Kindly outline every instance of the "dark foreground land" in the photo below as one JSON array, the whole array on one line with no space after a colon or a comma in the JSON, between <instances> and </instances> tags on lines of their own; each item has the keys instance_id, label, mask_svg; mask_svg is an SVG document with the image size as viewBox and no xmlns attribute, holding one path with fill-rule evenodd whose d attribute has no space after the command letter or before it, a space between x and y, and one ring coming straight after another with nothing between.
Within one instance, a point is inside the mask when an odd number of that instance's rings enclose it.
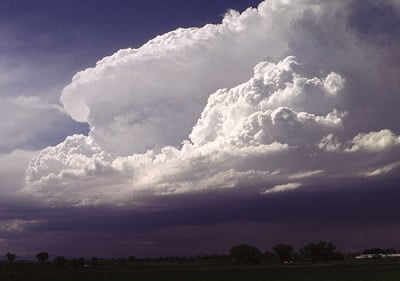
<instances>
[{"instance_id":1,"label":"dark foreground land","mask_svg":"<svg viewBox=\"0 0 400 281\"><path fill-rule=\"evenodd\" d=\"M226 263L215 264L197 263L178 264L170 263L136 263L114 264L101 264L94 268L68 268L58 269L48 264L40 264L31 262L10 264L0 264L0 281L7 281L129 281L145 281L149 280L160 281L254 281L262 280L281 281L393 281L400 280L400 262L372 262L346 262L318 265L261 265L252 267L236 266Z\"/></svg>"}]
</instances>

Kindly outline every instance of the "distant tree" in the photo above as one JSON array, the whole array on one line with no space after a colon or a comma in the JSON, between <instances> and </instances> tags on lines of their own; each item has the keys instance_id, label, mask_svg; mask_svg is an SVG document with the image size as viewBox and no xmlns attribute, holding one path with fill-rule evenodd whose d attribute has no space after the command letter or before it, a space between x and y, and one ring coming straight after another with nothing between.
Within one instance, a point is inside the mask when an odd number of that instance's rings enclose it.
<instances>
[{"instance_id":1,"label":"distant tree","mask_svg":"<svg viewBox=\"0 0 400 281\"><path fill-rule=\"evenodd\" d=\"M386 249L385 250L385 254L396 254L397 252L397 250L393 248L388 248Z\"/></svg>"},{"instance_id":2,"label":"distant tree","mask_svg":"<svg viewBox=\"0 0 400 281\"><path fill-rule=\"evenodd\" d=\"M300 250L300 254L311 262L313 263L320 262L329 262L329 261L334 259L336 247L332 244L324 241L321 241L317 243L310 243L303 246Z\"/></svg>"},{"instance_id":3,"label":"distant tree","mask_svg":"<svg viewBox=\"0 0 400 281\"><path fill-rule=\"evenodd\" d=\"M79 257L77 261L78 261L78 267L82 267L81 268L85 265L85 259L83 257Z\"/></svg>"},{"instance_id":4,"label":"distant tree","mask_svg":"<svg viewBox=\"0 0 400 281\"><path fill-rule=\"evenodd\" d=\"M49 254L46 252L41 252L37 254L36 257L39 260L37 261L43 262L47 261L49 258Z\"/></svg>"},{"instance_id":5,"label":"distant tree","mask_svg":"<svg viewBox=\"0 0 400 281\"><path fill-rule=\"evenodd\" d=\"M116 259L116 263L119 264L124 264L128 262L128 260L126 258L120 257Z\"/></svg>"},{"instance_id":6,"label":"distant tree","mask_svg":"<svg viewBox=\"0 0 400 281\"><path fill-rule=\"evenodd\" d=\"M336 251L333 253L332 260L344 260L346 257L344 253L339 251Z\"/></svg>"},{"instance_id":7,"label":"distant tree","mask_svg":"<svg viewBox=\"0 0 400 281\"><path fill-rule=\"evenodd\" d=\"M359 252L346 252L348 253L344 254L344 258L347 259L356 259L354 258L358 256L362 254Z\"/></svg>"},{"instance_id":8,"label":"distant tree","mask_svg":"<svg viewBox=\"0 0 400 281\"><path fill-rule=\"evenodd\" d=\"M230 251L230 255L233 260L236 264L251 265L257 264L261 262L262 253L260 252L258 248L245 244L240 244L242 245L234 246Z\"/></svg>"},{"instance_id":9,"label":"distant tree","mask_svg":"<svg viewBox=\"0 0 400 281\"><path fill-rule=\"evenodd\" d=\"M7 259L10 263L11 263L15 261L16 258L16 254L14 253L9 253L9 252L5 255Z\"/></svg>"},{"instance_id":10,"label":"distant tree","mask_svg":"<svg viewBox=\"0 0 400 281\"><path fill-rule=\"evenodd\" d=\"M136 260L137 259L133 256L129 256L128 259L129 262L135 262ZM161 258L162 258L162 257L161 256Z\"/></svg>"},{"instance_id":11,"label":"distant tree","mask_svg":"<svg viewBox=\"0 0 400 281\"><path fill-rule=\"evenodd\" d=\"M94 267L97 267L99 263L99 259L96 257L92 257L90 264Z\"/></svg>"},{"instance_id":12,"label":"distant tree","mask_svg":"<svg viewBox=\"0 0 400 281\"><path fill-rule=\"evenodd\" d=\"M74 258L75 259L71 259L69 262L69 266L74 268L78 268L79 266L78 259Z\"/></svg>"},{"instance_id":13,"label":"distant tree","mask_svg":"<svg viewBox=\"0 0 400 281\"><path fill-rule=\"evenodd\" d=\"M302 259L301 255L298 253L296 252L291 255L291 260L294 262L298 261Z\"/></svg>"},{"instance_id":14,"label":"distant tree","mask_svg":"<svg viewBox=\"0 0 400 281\"><path fill-rule=\"evenodd\" d=\"M78 258L75 258L70 260L69 263L70 266L76 268L83 268L83 267L85 264L85 259L82 257Z\"/></svg>"},{"instance_id":15,"label":"distant tree","mask_svg":"<svg viewBox=\"0 0 400 281\"><path fill-rule=\"evenodd\" d=\"M230 260L230 256L228 255L221 255L219 259L221 261L229 261Z\"/></svg>"},{"instance_id":16,"label":"distant tree","mask_svg":"<svg viewBox=\"0 0 400 281\"><path fill-rule=\"evenodd\" d=\"M61 268L65 267L67 265L67 261L65 257L63 256L58 256L54 259L54 263L56 267Z\"/></svg>"},{"instance_id":17,"label":"distant tree","mask_svg":"<svg viewBox=\"0 0 400 281\"><path fill-rule=\"evenodd\" d=\"M384 254L385 252L386 251L380 248L367 248L369 249L365 249L362 253L363 254Z\"/></svg>"},{"instance_id":18,"label":"distant tree","mask_svg":"<svg viewBox=\"0 0 400 281\"><path fill-rule=\"evenodd\" d=\"M273 250L276 254L279 259L280 262L283 263L288 262L292 260L293 246L281 243L276 245L273 248Z\"/></svg>"}]
</instances>

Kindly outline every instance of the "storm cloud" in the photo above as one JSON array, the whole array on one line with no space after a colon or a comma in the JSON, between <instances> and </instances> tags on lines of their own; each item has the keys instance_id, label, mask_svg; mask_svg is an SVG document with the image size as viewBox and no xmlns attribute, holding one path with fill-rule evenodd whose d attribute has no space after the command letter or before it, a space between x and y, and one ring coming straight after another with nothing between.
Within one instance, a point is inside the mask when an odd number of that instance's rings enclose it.
<instances>
[{"instance_id":1,"label":"storm cloud","mask_svg":"<svg viewBox=\"0 0 400 281\"><path fill-rule=\"evenodd\" d=\"M257 183L259 193L263 194L270 188L320 183L331 177L346 178L370 177L393 172L397 167L400 146L397 121L398 113L390 107L400 101L396 88L398 81L393 76L399 70L393 63L381 71L384 63L398 54L391 50L397 45L392 42L382 46L369 39L372 29L366 34L359 25L364 9L367 17L371 9L378 9L383 15L387 8L379 2L370 2L371 8L356 9L357 3L299 1L291 4L282 1L264 1L256 9L251 8L241 13L231 11L226 14L221 24L173 31L155 38L138 49L124 49L98 62L96 66L78 73L63 91L61 99L65 109L76 120L90 123L89 136L70 136L65 142L42 151L32 160L27 172L27 185L24 190L48 201L63 204L127 204L134 192L138 199L150 196L231 188ZM389 25L374 18L377 31ZM397 9L393 3L396 13L390 12L390 17L397 17ZM294 188L279 188L288 192Z\"/></svg>"},{"instance_id":2,"label":"storm cloud","mask_svg":"<svg viewBox=\"0 0 400 281\"><path fill-rule=\"evenodd\" d=\"M284 238L299 245L315 238L336 239L343 248L359 247L387 234L384 244L390 246L400 232L394 224L398 219L396 205L387 202L400 196L397 187L400 168L400 92L399 39L400 5L398 1L299 1L267 0L242 12L229 10L219 24L208 24L202 27L180 28L158 36L138 48L122 49L98 61L96 66L77 72L59 96L62 107L51 104L40 105L36 98L21 97L7 100L7 104L27 109L18 118L36 128L18 137L14 127L0 127L16 137L0 141L0 148L11 150L41 141L43 126L60 127L66 120L86 123L89 128L88 136L77 131L39 151L18 149L10 154L0 155L0 166L15 177L4 176L8 185L4 190L14 203L5 207L9 215L0 218L0 245L17 245L18 235L26 231L38 239L35 245L42 245L39 237L47 236L53 249L60 249L58 239L79 240L94 252L97 244L112 237L116 242L107 245L122 254L129 254L126 245L130 245L145 255L170 254L172 245L183 244L173 251L177 254L200 253L203 247L224 253L232 243L257 241L265 246ZM51 120L31 119L29 113L33 110L40 115L57 116ZM356 237L368 229L372 232L359 241ZM308 226L296 236L290 235L301 226ZM80 246L71 242L71 252L79 251ZM272 234L268 241L261 237L266 231ZM353 237L356 244L350 245L345 237ZM98 238L90 242L92 233L99 233ZM18 164L8 167L10 159Z\"/></svg>"}]
</instances>

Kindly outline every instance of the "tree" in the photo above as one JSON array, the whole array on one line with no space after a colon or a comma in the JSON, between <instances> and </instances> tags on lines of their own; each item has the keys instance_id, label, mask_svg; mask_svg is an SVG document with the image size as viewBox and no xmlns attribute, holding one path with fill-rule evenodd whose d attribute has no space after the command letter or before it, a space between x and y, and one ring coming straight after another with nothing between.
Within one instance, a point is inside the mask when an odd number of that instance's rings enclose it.
<instances>
[{"instance_id":1,"label":"tree","mask_svg":"<svg viewBox=\"0 0 400 281\"><path fill-rule=\"evenodd\" d=\"M309 260L310 262L315 263L319 261L322 262L329 262L329 261L334 259L336 254L335 250L336 248L333 244L325 242L326 241L321 241L317 243L310 243L303 246L300 250L300 254L305 258Z\"/></svg>"},{"instance_id":2,"label":"tree","mask_svg":"<svg viewBox=\"0 0 400 281\"><path fill-rule=\"evenodd\" d=\"M334 260L344 260L345 258L345 254L339 251L335 251L332 258Z\"/></svg>"},{"instance_id":3,"label":"tree","mask_svg":"<svg viewBox=\"0 0 400 281\"><path fill-rule=\"evenodd\" d=\"M94 267L97 267L99 263L99 259L96 257L92 257L90 264Z\"/></svg>"},{"instance_id":4,"label":"tree","mask_svg":"<svg viewBox=\"0 0 400 281\"><path fill-rule=\"evenodd\" d=\"M9 253L9 252L5 255L7 258L7 259L10 263L14 262L16 258L16 254L14 253Z\"/></svg>"},{"instance_id":5,"label":"tree","mask_svg":"<svg viewBox=\"0 0 400 281\"><path fill-rule=\"evenodd\" d=\"M385 250L384 250L380 248L368 248L370 249L366 249L361 253L364 254L385 254Z\"/></svg>"},{"instance_id":6,"label":"tree","mask_svg":"<svg viewBox=\"0 0 400 281\"><path fill-rule=\"evenodd\" d=\"M396 254L397 252L397 250L393 248L388 248L386 249L385 250L385 254Z\"/></svg>"},{"instance_id":7,"label":"tree","mask_svg":"<svg viewBox=\"0 0 400 281\"><path fill-rule=\"evenodd\" d=\"M230 253L231 257L236 264L252 265L257 264L261 262L262 253L260 252L258 248L245 244L240 244L242 245L234 246L230 251Z\"/></svg>"},{"instance_id":8,"label":"tree","mask_svg":"<svg viewBox=\"0 0 400 281\"><path fill-rule=\"evenodd\" d=\"M82 257L79 258L71 259L69 263L70 266L76 268L83 268L83 267L85 263L85 259Z\"/></svg>"},{"instance_id":9,"label":"tree","mask_svg":"<svg viewBox=\"0 0 400 281\"><path fill-rule=\"evenodd\" d=\"M67 265L67 261L65 257L63 256L57 256L54 260L54 265L55 263L56 267L61 268L65 267Z\"/></svg>"},{"instance_id":10,"label":"tree","mask_svg":"<svg viewBox=\"0 0 400 281\"><path fill-rule=\"evenodd\" d=\"M36 257L39 260L37 261L43 262L47 261L49 258L49 254L46 252L41 252L37 254Z\"/></svg>"},{"instance_id":11,"label":"tree","mask_svg":"<svg viewBox=\"0 0 400 281\"><path fill-rule=\"evenodd\" d=\"M79 266L78 259L74 258L76 259L71 259L69 262L69 266L71 267L78 268Z\"/></svg>"},{"instance_id":12,"label":"tree","mask_svg":"<svg viewBox=\"0 0 400 281\"><path fill-rule=\"evenodd\" d=\"M293 246L281 243L276 245L273 248L273 250L276 254L282 264L283 263L288 262L292 260Z\"/></svg>"},{"instance_id":13,"label":"tree","mask_svg":"<svg viewBox=\"0 0 400 281\"><path fill-rule=\"evenodd\" d=\"M85 259L83 257L79 257L77 260L78 262L78 266L82 268L85 264Z\"/></svg>"}]
</instances>

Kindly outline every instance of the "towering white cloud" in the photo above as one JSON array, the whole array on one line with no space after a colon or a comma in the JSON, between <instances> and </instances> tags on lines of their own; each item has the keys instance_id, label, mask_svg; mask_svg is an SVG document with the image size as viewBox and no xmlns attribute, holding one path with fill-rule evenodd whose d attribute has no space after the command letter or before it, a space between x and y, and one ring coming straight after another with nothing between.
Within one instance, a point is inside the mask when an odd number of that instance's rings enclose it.
<instances>
[{"instance_id":1,"label":"towering white cloud","mask_svg":"<svg viewBox=\"0 0 400 281\"><path fill-rule=\"evenodd\" d=\"M288 49L287 35L292 17L301 13L307 7L301 4L284 5L274 1L268 3L262 3L259 9L248 9L241 14L233 10L226 14L221 24L215 25L210 24L200 28L178 29L156 37L138 49L124 49L98 62L96 66L77 73L70 84L62 91L61 102L75 120L89 123L91 130L90 135L104 149L117 155L126 155L154 148L159 149L166 145L178 145L187 137L205 105L209 95L217 89L234 86L250 77L254 65L267 57L278 57Z\"/></svg>"},{"instance_id":2,"label":"towering white cloud","mask_svg":"<svg viewBox=\"0 0 400 281\"><path fill-rule=\"evenodd\" d=\"M75 120L88 122L90 129L89 137L77 135L69 137L61 144L43 150L32 160L27 172L27 185L25 190L48 201L75 205L111 202L127 203L134 192L142 196L200 191L209 189L242 187L255 194L288 191L332 178L367 177L392 173L398 168L399 138L398 112L392 107L400 98L397 93L399 66L388 61L396 56L392 49L399 41L382 46L362 30L357 2L327 1L292 1L275 0L262 2L257 9L249 9L240 14L231 10L219 25L207 25L201 28L179 29L157 37L138 49L125 49L99 61L95 67L78 73L64 90L61 99L65 109ZM388 41L390 36L380 39Z\"/></svg>"},{"instance_id":3,"label":"towering white cloud","mask_svg":"<svg viewBox=\"0 0 400 281\"><path fill-rule=\"evenodd\" d=\"M345 113L337 111L334 107L337 103L336 97L342 88L344 79L334 72L323 78L312 77L308 78L296 73L294 69L299 66L296 62L294 57L288 57L276 64L272 63L262 62L255 67L254 76L247 82L230 90L223 89L210 96L207 105L201 115L190 136L193 143L202 144L219 139L236 143L241 146L252 144L269 143L276 141L295 145L300 143L304 144L314 140L318 136L330 131L340 130ZM325 116L315 115L321 113Z\"/></svg>"}]
</instances>

